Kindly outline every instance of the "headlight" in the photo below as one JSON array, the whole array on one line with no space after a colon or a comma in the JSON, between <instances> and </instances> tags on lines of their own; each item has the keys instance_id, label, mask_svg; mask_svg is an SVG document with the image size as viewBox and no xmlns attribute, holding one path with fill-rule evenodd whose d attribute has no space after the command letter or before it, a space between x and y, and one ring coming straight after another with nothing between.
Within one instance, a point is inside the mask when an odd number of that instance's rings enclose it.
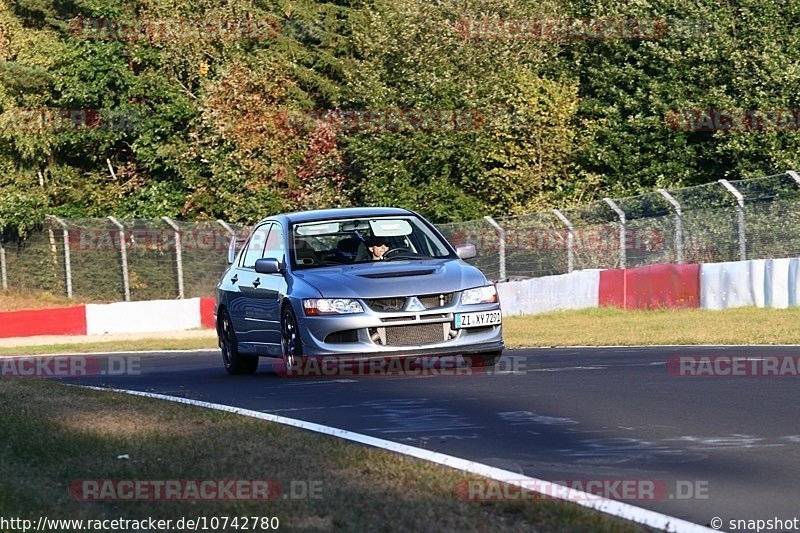
<instances>
[{"instance_id":1,"label":"headlight","mask_svg":"<svg viewBox=\"0 0 800 533\"><path fill-rule=\"evenodd\" d=\"M497 291L494 285L487 285L489 286L480 287L466 290L461 293L461 304L463 305L485 303L494 303L498 301Z\"/></svg>"},{"instance_id":2,"label":"headlight","mask_svg":"<svg viewBox=\"0 0 800 533\"><path fill-rule=\"evenodd\" d=\"M304 311L306 315L349 314L356 313L360 313L364 312L363 308L357 300L349 299L303 299Z\"/></svg>"}]
</instances>

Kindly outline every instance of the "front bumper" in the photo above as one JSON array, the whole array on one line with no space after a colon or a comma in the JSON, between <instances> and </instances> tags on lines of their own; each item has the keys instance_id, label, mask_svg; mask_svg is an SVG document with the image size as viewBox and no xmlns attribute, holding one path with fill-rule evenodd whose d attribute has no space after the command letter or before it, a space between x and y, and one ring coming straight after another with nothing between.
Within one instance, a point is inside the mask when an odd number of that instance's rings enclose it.
<instances>
[{"instance_id":1,"label":"front bumper","mask_svg":"<svg viewBox=\"0 0 800 533\"><path fill-rule=\"evenodd\" d=\"M458 303L445 307L417 312L377 312L364 305L365 312L351 315L305 316L299 301L294 306L303 345L303 355L337 356L341 357L352 356L362 359L371 357L474 354L502 350L504 346L502 335L502 325L454 329L455 313L465 313L500 310L499 303L469 305L465 306ZM442 330L442 340L425 339L420 343L406 342L398 345L387 339L386 328L404 328L395 330L414 334L415 328L431 331ZM348 335L339 335L345 331ZM338 334L339 338L332 341Z\"/></svg>"}]
</instances>

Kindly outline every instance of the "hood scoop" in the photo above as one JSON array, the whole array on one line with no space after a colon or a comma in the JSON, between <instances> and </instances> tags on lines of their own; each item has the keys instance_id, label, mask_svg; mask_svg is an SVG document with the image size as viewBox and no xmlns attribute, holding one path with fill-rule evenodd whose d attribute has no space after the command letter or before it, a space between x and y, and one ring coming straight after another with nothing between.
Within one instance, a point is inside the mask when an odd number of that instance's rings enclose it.
<instances>
[{"instance_id":1,"label":"hood scoop","mask_svg":"<svg viewBox=\"0 0 800 533\"><path fill-rule=\"evenodd\" d=\"M359 277L369 278L374 279L385 278L406 277L411 276L428 275L434 273L437 269L416 269L418 270L400 271L390 271L367 274L358 274Z\"/></svg>"}]
</instances>

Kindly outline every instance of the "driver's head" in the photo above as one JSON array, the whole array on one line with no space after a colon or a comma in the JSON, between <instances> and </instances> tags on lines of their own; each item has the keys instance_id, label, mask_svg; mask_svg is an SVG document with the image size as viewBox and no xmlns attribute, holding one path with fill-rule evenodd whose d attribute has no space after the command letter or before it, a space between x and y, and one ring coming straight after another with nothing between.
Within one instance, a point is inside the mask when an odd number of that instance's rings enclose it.
<instances>
[{"instance_id":1,"label":"driver's head","mask_svg":"<svg viewBox=\"0 0 800 533\"><path fill-rule=\"evenodd\" d=\"M388 242L387 242L386 238L377 236L371 236L366 239L366 243L367 247L372 255L373 259L381 259L384 254L389 250Z\"/></svg>"}]
</instances>

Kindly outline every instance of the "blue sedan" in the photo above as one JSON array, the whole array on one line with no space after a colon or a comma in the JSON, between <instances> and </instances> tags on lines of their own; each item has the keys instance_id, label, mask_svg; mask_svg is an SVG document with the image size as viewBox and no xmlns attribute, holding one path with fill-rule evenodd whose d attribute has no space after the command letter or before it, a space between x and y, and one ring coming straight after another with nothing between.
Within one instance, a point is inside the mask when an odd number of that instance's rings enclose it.
<instances>
[{"instance_id":1,"label":"blue sedan","mask_svg":"<svg viewBox=\"0 0 800 533\"><path fill-rule=\"evenodd\" d=\"M492 366L499 360L503 347L500 305L496 288L479 270L463 261L476 255L475 247L469 244L453 248L427 220L412 211L394 208L348 208L281 214L259 221L238 253L233 241L228 259L230 264L218 284L215 309L218 338L226 370L231 374L254 373L260 356L282 358L289 369L302 357L381 358L462 355L470 366Z\"/></svg>"}]
</instances>

